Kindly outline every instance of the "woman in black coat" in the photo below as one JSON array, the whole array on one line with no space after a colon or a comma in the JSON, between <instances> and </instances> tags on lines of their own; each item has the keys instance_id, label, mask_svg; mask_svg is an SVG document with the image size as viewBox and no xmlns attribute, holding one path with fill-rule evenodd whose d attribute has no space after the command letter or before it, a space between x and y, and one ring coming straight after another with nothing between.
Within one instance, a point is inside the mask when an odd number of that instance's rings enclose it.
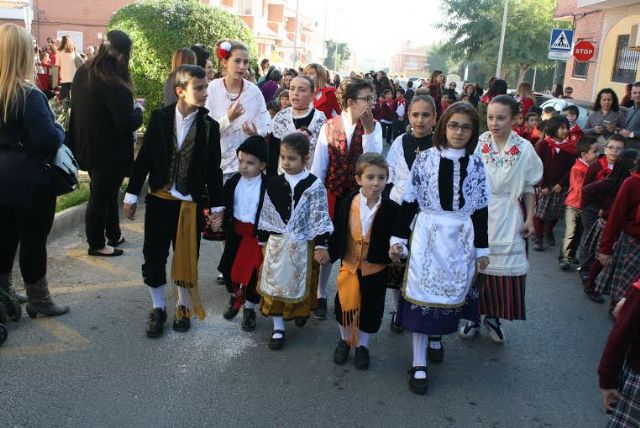
<instances>
[{"instance_id":1,"label":"woman in black coat","mask_svg":"<svg viewBox=\"0 0 640 428\"><path fill-rule=\"evenodd\" d=\"M46 278L47 262L46 241L54 219L56 199L50 178L43 165L51 161L64 140L64 129L57 124L44 94L32 84L34 66L31 34L13 24L0 25L0 69L7 73L2 77L5 83L0 89L0 284L1 304L7 302L7 295L12 296L13 305L7 305L12 315L19 319L20 311L14 301L23 303L28 300L26 310L34 318L38 313L51 316L62 315L68 311L69 307L55 305L50 297ZM18 244L20 244L19 262L27 293L27 298L16 294L11 285L12 269Z\"/></svg>"},{"instance_id":2,"label":"woman in black coat","mask_svg":"<svg viewBox=\"0 0 640 428\"><path fill-rule=\"evenodd\" d=\"M131 79L129 72L129 61L132 42L126 33L113 29L107 35L96 56L87 64L77 71L73 83L72 105L69 132L70 145L82 169L88 171L91 179L90 195L85 218L86 235L89 246L88 255L101 256L119 256L124 252L114 247L124 242L119 225L118 201L119 189L124 178L130 175L133 163L134 133L142 124L143 107L138 103L134 104Z\"/></svg>"}]
</instances>

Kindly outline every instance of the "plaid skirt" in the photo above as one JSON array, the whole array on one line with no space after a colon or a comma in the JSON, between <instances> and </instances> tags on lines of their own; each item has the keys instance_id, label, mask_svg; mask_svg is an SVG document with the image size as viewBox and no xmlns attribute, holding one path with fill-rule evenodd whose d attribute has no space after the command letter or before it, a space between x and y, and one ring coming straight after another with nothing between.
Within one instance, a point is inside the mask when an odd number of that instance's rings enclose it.
<instances>
[{"instance_id":1,"label":"plaid skirt","mask_svg":"<svg viewBox=\"0 0 640 428\"><path fill-rule=\"evenodd\" d=\"M596 290L603 294L610 294L612 302L616 302L623 298L629 288L640 276L640 240L622 232L614 247L613 255L611 263L603 269L596 279Z\"/></svg>"},{"instance_id":2,"label":"plaid skirt","mask_svg":"<svg viewBox=\"0 0 640 428\"><path fill-rule=\"evenodd\" d=\"M609 421L606 427L615 428L630 428L640 426L640 373L632 370L626 363L621 376L619 391L623 397L617 403L612 413Z\"/></svg>"},{"instance_id":3,"label":"plaid skirt","mask_svg":"<svg viewBox=\"0 0 640 428\"><path fill-rule=\"evenodd\" d=\"M583 266L588 266L595 260L598 250L602 233L606 224L604 220L600 218L593 225L587 234L580 250L580 261Z\"/></svg>"},{"instance_id":4,"label":"plaid skirt","mask_svg":"<svg viewBox=\"0 0 640 428\"><path fill-rule=\"evenodd\" d=\"M568 191L564 190L558 193L549 192L548 194L544 195L538 193L537 197L536 206L534 210L534 215L539 218L545 221L552 221L564 218L565 208L564 202Z\"/></svg>"}]
</instances>

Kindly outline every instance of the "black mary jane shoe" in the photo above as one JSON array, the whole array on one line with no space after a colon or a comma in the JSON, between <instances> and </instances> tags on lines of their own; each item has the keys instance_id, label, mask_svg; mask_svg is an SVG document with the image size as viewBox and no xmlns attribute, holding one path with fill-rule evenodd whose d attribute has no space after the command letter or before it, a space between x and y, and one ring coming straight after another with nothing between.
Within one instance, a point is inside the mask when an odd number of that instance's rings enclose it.
<instances>
[{"instance_id":1,"label":"black mary jane shoe","mask_svg":"<svg viewBox=\"0 0 640 428\"><path fill-rule=\"evenodd\" d=\"M413 367L409 370L410 377L408 381L409 389L413 392L417 394L422 395L426 394L429 385L428 376L424 379L415 379L415 373L419 371L423 371L427 374L427 367L423 366L417 366Z\"/></svg>"},{"instance_id":2,"label":"black mary jane shoe","mask_svg":"<svg viewBox=\"0 0 640 428\"><path fill-rule=\"evenodd\" d=\"M147 324L146 333L147 337L152 338L157 338L161 336L163 332L163 325L167 319L167 315L166 310L159 308L155 308L149 313L149 318Z\"/></svg>"},{"instance_id":3,"label":"black mary jane shoe","mask_svg":"<svg viewBox=\"0 0 640 428\"><path fill-rule=\"evenodd\" d=\"M308 318L306 317L296 317L294 320L296 326L298 327L302 327L306 325Z\"/></svg>"},{"instance_id":4,"label":"black mary jane shoe","mask_svg":"<svg viewBox=\"0 0 640 428\"><path fill-rule=\"evenodd\" d=\"M429 342L440 342L440 348L438 349L432 348L429 343L427 350L427 356L430 362L437 364L441 364L443 362L444 354L444 348L442 344L441 338L433 339L429 338Z\"/></svg>"},{"instance_id":5,"label":"black mary jane shoe","mask_svg":"<svg viewBox=\"0 0 640 428\"><path fill-rule=\"evenodd\" d=\"M350 347L348 343L344 340L340 340L334 351L333 358L334 364L341 365L345 364L349 357Z\"/></svg>"},{"instance_id":6,"label":"black mary jane shoe","mask_svg":"<svg viewBox=\"0 0 640 428\"><path fill-rule=\"evenodd\" d=\"M190 322L190 311L185 307L180 305L176 310L176 316L174 319L172 327L174 331L179 332L187 332L190 328L191 323Z\"/></svg>"},{"instance_id":7,"label":"black mary jane shoe","mask_svg":"<svg viewBox=\"0 0 640 428\"><path fill-rule=\"evenodd\" d=\"M107 240L107 244L108 246L117 247L125 242L125 240L124 236L119 236L121 237L116 240Z\"/></svg>"},{"instance_id":8,"label":"black mary jane shoe","mask_svg":"<svg viewBox=\"0 0 640 428\"><path fill-rule=\"evenodd\" d=\"M254 331L256 328L256 315L255 310L245 308L243 311L243 318L242 322L241 327L243 331Z\"/></svg>"},{"instance_id":9,"label":"black mary jane shoe","mask_svg":"<svg viewBox=\"0 0 640 428\"><path fill-rule=\"evenodd\" d=\"M588 298L594 302L600 304L604 304L605 300L602 294L594 290L589 289L585 286L584 291L584 292Z\"/></svg>"},{"instance_id":10,"label":"black mary jane shoe","mask_svg":"<svg viewBox=\"0 0 640 428\"><path fill-rule=\"evenodd\" d=\"M285 340L285 331L283 330L273 330L271 339L270 340L268 344L269 349L274 350L278 350L282 348L284 344ZM280 338L275 338L272 336L276 334L280 334L283 336Z\"/></svg>"},{"instance_id":11,"label":"black mary jane shoe","mask_svg":"<svg viewBox=\"0 0 640 428\"><path fill-rule=\"evenodd\" d=\"M113 252L111 253L103 253L96 249L90 248L88 250L88 255L92 256L103 257L115 257L120 256L124 254L123 250L117 248L113 248Z\"/></svg>"},{"instance_id":12,"label":"black mary jane shoe","mask_svg":"<svg viewBox=\"0 0 640 428\"><path fill-rule=\"evenodd\" d=\"M228 320L230 320L234 318L239 312L239 308L237 309L235 308L236 302L236 297L232 295L230 298L228 305L223 313L223 317Z\"/></svg>"},{"instance_id":13,"label":"black mary jane shoe","mask_svg":"<svg viewBox=\"0 0 640 428\"><path fill-rule=\"evenodd\" d=\"M355 351L355 357L354 359L355 367L360 370L368 370L370 362L370 358L369 351L366 347L362 346L358 346Z\"/></svg>"},{"instance_id":14,"label":"black mary jane shoe","mask_svg":"<svg viewBox=\"0 0 640 428\"><path fill-rule=\"evenodd\" d=\"M391 315L390 330L394 333L398 334L402 334L405 330L405 328L401 325L397 323L396 318L397 313L395 312L391 312Z\"/></svg>"}]
</instances>

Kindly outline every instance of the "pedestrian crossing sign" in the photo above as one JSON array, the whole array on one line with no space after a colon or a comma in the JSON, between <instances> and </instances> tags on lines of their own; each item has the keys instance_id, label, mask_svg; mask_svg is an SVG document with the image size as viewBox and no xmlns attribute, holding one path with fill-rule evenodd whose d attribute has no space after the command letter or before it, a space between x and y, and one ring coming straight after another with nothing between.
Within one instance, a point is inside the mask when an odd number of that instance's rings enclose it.
<instances>
[{"instance_id":1,"label":"pedestrian crossing sign","mask_svg":"<svg viewBox=\"0 0 640 428\"><path fill-rule=\"evenodd\" d=\"M560 60L566 60L570 57L573 45L573 41L574 31L569 29L552 29L549 44L549 53L548 57L551 59Z\"/></svg>"}]
</instances>

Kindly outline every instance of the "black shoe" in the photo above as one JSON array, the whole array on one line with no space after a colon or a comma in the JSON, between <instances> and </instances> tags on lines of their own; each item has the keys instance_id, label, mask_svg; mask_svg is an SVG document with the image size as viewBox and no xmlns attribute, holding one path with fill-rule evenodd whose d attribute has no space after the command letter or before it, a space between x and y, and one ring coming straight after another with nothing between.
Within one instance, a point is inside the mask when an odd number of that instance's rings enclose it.
<instances>
[{"instance_id":1,"label":"black shoe","mask_svg":"<svg viewBox=\"0 0 640 428\"><path fill-rule=\"evenodd\" d=\"M230 298L229 303L223 314L223 317L228 320L232 319L238 314L239 310L235 308L236 302L236 297L232 295Z\"/></svg>"},{"instance_id":2,"label":"black shoe","mask_svg":"<svg viewBox=\"0 0 640 428\"><path fill-rule=\"evenodd\" d=\"M152 338L156 338L161 336L163 332L163 325L167 319L167 315L166 310L158 308L154 308L149 315L149 319L147 323L146 333L147 337Z\"/></svg>"},{"instance_id":3,"label":"black shoe","mask_svg":"<svg viewBox=\"0 0 640 428\"><path fill-rule=\"evenodd\" d=\"M369 351L366 347L362 346L358 346L355 351L355 357L354 361L356 369L364 370L368 370L370 361Z\"/></svg>"},{"instance_id":4,"label":"black shoe","mask_svg":"<svg viewBox=\"0 0 640 428\"><path fill-rule=\"evenodd\" d=\"M421 395L426 394L429 384L428 377L424 379L417 379L414 377L415 373L419 371L423 371L427 374L427 367L421 366L413 367L409 370L410 377L408 382L410 390L415 393Z\"/></svg>"},{"instance_id":5,"label":"black shoe","mask_svg":"<svg viewBox=\"0 0 640 428\"><path fill-rule=\"evenodd\" d=\"M441 338L433 339L429 338L429 342L440 342L440 348L436 349L432 348L429 343L427 350L427 357L432 363L439 364L443 362L444 354L444 348L441 341Z\"/></svg>"},{"instance_id":6,"label":"black shoe","mask_svg":"<svg viewBox=\"0 0 640 428\"><path fill-rule=\"evenodd\" d=\"M268 344L269 349L274 350L278 350L282 348L284 344L285 340L285 331L283 330L273 330L271 339L270 340ZM283 336L280 338L274 338L273 335L275 334L280 334Z\"/></svg>"},{"instance_id":7,"label":"black shoe","mask_svg":"<svg viewBox=\"0 0 640 428\"><path fill-rule=\"evenodd\" d=\"M350 348L349 344L345 340L340 340L337 346L334 351L333 359L335 364L340 365L345 364L348 359Z\"/></svg>"},{"instance_id":8,"label":"black shoe","mask_svg":"<svg viewBox=\"0 0 640 428\"><path fill-rule=\"evenodd\" d=\"M245 331L254 331L256 328L256 315L255 310L246 308L243 311L243 318L241 328Z\"/></svg>"},{"instance_id":9,"label":"black shoe","mask_svg":"<svg viewBox=\"0 0 640 428\"><path fill-rule=\"evenodd\" d=\"M107 240L106 244L115 248L116 247L117 247L125 242L125 238L122 236L116 240Z\"/></svg>"},{"instance_id":10,"label":"black shoe","mask_svg":"<svg viewBox=\"0 0 640 428\"><path fill-rule=\"evenodd\" d=\"M177 332L187 332L190 328L190 320L191 314L189 310L185 306L179 305L176 309L176 315L173 322L173 330Z\"/></svg>"},{"instance_id":11,"label":"black shoe","mask_svg":"<svg viewBox=\"0 0 640 428\"><path fill-rule=\"evenodd\" d=\"M598 292L594 290L591 290L585 287L584 291L588 298L594 302L601 304L602 304L606 301L605 300L601 293Z\"/></svg>"},{"instance_id":12,"label":"black shoe","mask_svg":"<svg viewBox=\"0 0 640 428\"><path fill-rule=\"evenodd\" d=\"M103 257L115 257L120 256L124 254L124 251L120 249L116 248L114 248L112 253L103 253L95 249L89 248L88 251L88 255L92 256Z\"/></svg>"},{"instance_id":13,"label":"black shoe","mask_svg":"<svg viewBox=\"0 0 640 428\"><path fill-rule=\"evenodd\" d=\"M223 275L221 274L220 273L216 279L217 284L221 285L225 285L226 283L226 281Z\"/></svg>"},{"instance_id":14,"label":"black shoe","mask_svg":"<svg viewBox=\"0 0 640 428\"><path fill-rule=\"evenodd\" d=\"M298 327L302 327L306 325L308 317L296 317L294 321L296 326Z\"/></svg>"},{"instance_id":15,"label":"black shoe","mask_svg":"<svg viewBox=\"0 0 640 428\"><path fill-rule=\"evenodd\" d=\"M556 244L555 236L552 234L551 234L546 237L546 242L548 246L554 247Z\"/></svg>"},{"instance_id":16,"label":"black shoe","mask_svg":"<svg viewBox=\"0 0 640 428\"><path fill-rule=\"evenodd\" d=\"M570 265L569 261L565 259L561 259L560 261L559 259L559 268L566 271L570 269Z\"/></svg>"},{"instance_id":17,"label":"black shoe","mask_svg":"<svg viewBox=\"0 0 640 428\"><path fill-rule=\"evenodd\" d=\"M543 244L541 240L535 240L534 242L533 249L536 251L544 251L544 249Z\"/></svg>"},{"instance_id":18,"label":"black shoe","mask_svg":"<svg viewBox=\"0 0 640 428\"><path fill-rule=\"evenodd\" d=\"M391 316L390 329L393 333L399 334L403 333L405 330L403 326L397 323L396 318L396 312L391 312Z\"/></svg>"},{"instance_id":19,"label":"black shoe","mask_svg":"<svg viewBox=\"0 0 640 428\"><path fill-rule=\"evenodd\" d=\"M327 299L325 298L319 298L317 304L318 302L318 306L313 312L313 314L316 319L324 320L327 319Z\"/></svg>"}]
</instances>

